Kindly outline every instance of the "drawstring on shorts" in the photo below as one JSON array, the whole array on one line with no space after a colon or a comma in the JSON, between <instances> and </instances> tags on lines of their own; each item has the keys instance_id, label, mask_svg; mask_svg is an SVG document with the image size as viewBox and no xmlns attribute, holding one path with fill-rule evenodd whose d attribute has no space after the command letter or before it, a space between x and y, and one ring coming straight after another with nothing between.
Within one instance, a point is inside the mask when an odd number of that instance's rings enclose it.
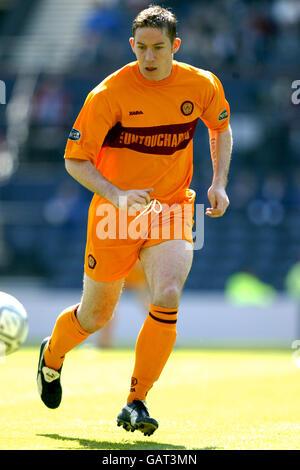
<instances>
[{"instance_id":1,"label":"drawstring on shorts","mask_svg":"<svg viewBox=\"0 0 300 470\"><path fill-rule=\"evenodd\" d=\"M162 211L162 207L161 202L156 199L154 199L150 201L150 202L141 213L136 216L134 220L136 220L143 215L145 215L151 213L152 211L158 214ZM156 204L158 204L158 209L156 209Z\"/></svg>"}]
</instances>

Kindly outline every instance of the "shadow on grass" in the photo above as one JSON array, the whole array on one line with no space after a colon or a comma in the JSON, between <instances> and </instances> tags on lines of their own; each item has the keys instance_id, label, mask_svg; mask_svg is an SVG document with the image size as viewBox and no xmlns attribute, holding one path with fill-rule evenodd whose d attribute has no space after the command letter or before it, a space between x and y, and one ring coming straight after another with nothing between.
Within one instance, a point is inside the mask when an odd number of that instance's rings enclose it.
<instances>
[{"instance_id":1,"label":"shadow on grass","mask_svg":"<svg viewBox=\"0 0 300 470\"><path fill-rule=\"evenodd\" d=\"M147 442L138 440L133 443L114 442L92 440L88 439L78 438L63 436L59 434L37 434L37 436L47 437L55 440L62 441L76 441L79 445L81 449L97 449L106 450L104 449L113 450L176 450L185 450L187 447L180 445L174 445L166 443L154 442ZM215 450L215 447L208 447L200 450Z\"/></svg>"}]
</instances>

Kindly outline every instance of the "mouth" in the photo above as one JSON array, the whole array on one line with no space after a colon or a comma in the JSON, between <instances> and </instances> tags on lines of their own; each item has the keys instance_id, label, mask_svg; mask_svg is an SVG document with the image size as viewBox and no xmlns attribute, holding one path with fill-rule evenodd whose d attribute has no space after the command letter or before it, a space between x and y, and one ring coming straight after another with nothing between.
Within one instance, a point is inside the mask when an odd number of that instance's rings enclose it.
<instances>
[{"instance_id":1,"label":"mouth","mask_svg":"<svg viewBox=\"0 0 300 470\"><path fill-rule=\"evenodd\" d=\"M145 70L148 72L153 72L158 69L155 67L145 67Z\"/></svg>"}]
</instances>

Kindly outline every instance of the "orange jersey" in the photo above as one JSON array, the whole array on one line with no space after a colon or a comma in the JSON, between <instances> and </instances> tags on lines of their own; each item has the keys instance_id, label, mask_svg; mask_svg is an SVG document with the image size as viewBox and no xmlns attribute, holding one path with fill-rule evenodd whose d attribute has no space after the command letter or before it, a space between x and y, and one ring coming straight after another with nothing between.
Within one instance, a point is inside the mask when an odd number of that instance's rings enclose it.
<instances>
[{"instance_id":1,"label":"orange jersey","mask_svg":"<svg viewBox=\"0 0 300 470\"><path fill-rule=\"evenodd\" d=\"M155 188L150 197L163 201L181 202L192 179L193 165L193 137L199 117L210 130L223 131L228 127L230 114L229 105L225 98L223 87L218 78L210 72L174 60L170 77L157 82L148 80L141 75L137 62L129 63L102 81L88 96L70 134L66 147L65 158L73 158L91 161L106 179L122 190Z\"/></svg>"}]
</instances>

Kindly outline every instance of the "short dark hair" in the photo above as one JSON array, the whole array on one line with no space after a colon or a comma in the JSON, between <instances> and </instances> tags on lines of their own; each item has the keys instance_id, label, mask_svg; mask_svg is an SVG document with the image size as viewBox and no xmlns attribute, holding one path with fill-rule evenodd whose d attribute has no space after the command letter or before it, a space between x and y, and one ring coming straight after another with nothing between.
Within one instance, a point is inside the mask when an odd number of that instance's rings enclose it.
<instances>
[{"instance_id":1,"label":"short dark hair","mask_svg":"<svg viewBox=\"0 0 300 470\"><path fill-rule=\"evenodd\" d=\"M158 5L154 5L150 4L149 7L143 10L139 13L133 21L132 30L133 37L135 37L135 33L138 28L149 27L160 29L167 29L167 33L172 45L177 34L176 30L178 21L174 13L168 9L162 7Z\"/></svg>"}]
</instances>

